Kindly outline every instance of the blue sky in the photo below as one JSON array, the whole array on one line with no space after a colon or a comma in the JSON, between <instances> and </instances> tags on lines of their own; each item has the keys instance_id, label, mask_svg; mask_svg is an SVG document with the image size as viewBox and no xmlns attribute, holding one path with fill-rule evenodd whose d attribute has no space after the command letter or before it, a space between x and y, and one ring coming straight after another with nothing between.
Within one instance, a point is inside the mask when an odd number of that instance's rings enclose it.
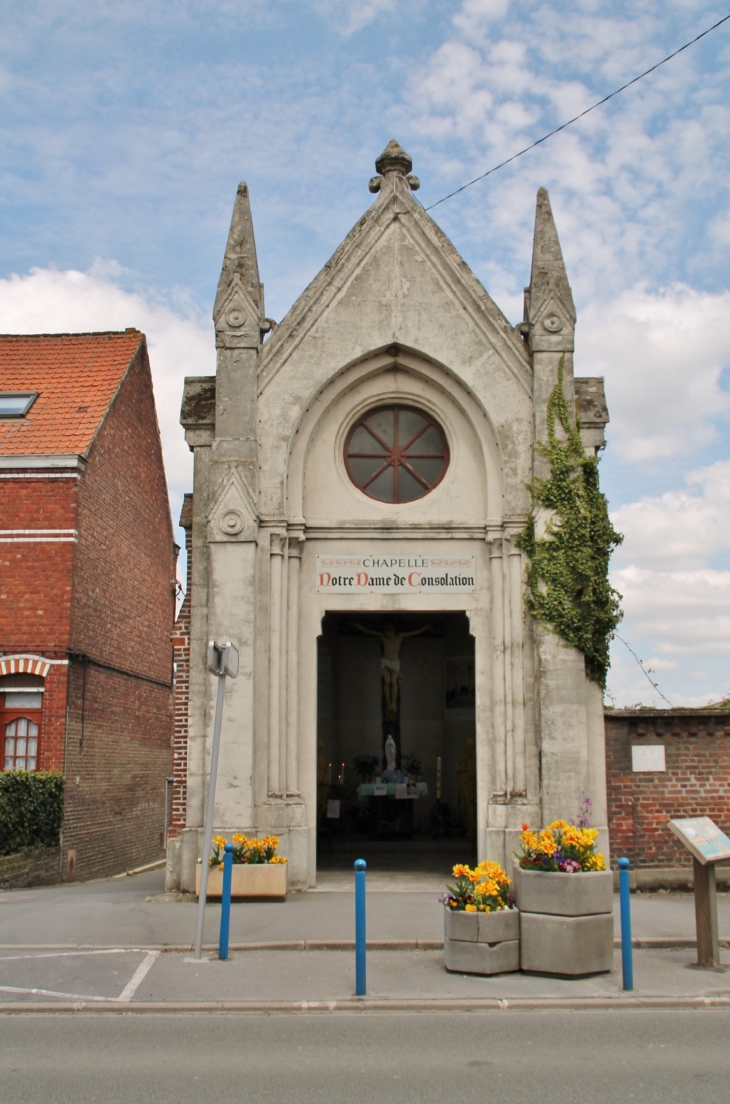
<instances>
[{"instance_id":1,"label":"blue sky","mask_svg":"<svg viewBox=\"0 0 730 1104\"><path fill-rule=\"evenodd\" d=\"M279 319L371 201L367 188L376 155L394 135L412 155L425 207L595 101L728 13L705 2L568 0L561 4L507 0L142 0L28 2L5 9L0 50L0 329L10 332L140 326L150 339L174 511L190 481L190 463L176 423L182 376L215 370L209 317L237 182L249 182L268 315ZM626 542L615 558L615 583L625 596L622 634L651 666L664 693L676 704L696 704L730 693L730 172L730 22L639 84L506 169L435 209L433 214L512 322L520 320L522 289L528 280L535 193L540 184L549 188L579 314L576 372L605 375L611 420L602 482ZM617 703L660 701L624 647L617 643L609 688Z\"/></svg>"}]
</instances>

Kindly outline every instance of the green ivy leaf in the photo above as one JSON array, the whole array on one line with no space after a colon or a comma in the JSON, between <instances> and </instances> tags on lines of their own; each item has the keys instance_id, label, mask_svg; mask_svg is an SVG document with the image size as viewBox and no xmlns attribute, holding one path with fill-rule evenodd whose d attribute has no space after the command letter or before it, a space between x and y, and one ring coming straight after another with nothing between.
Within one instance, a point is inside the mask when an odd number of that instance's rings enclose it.
<instances>
[{"instance_id":1,"label":"green ivy leaf","mask_svg":"<svg viewBox=\"0 0 730 1104\"><path fill-rule=\"evenodd\" d=\"M610 641L622 617L620 605L621 595L610 585L608 574L610 555L623 539L610 522L606 500L599 487L598 458L586 455L581 439L579 420L572 416L564 391L564 355L558 365L558 381L549 398L547 412L548 441L537 443L536 450L549 462L550 478L536 477L530 486L534 510L517 543L530 559L526 571L526 606L531 615L551 628L566 642L584 653L587 677L605 689ZM546 536L536 539L534 509L538 505L552 512L553 519L547 523ZM564 436L557 434L558 423Z\"/></svg>"}]
</instances>

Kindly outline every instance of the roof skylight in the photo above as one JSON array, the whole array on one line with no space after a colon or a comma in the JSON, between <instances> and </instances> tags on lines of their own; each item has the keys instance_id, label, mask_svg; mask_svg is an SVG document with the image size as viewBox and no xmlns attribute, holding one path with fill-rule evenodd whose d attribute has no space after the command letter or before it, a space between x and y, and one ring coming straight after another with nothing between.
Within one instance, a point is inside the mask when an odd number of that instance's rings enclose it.
<instances>
[{"instance_id":1,"label":"roof skylight","mask_svg":"<svg viewBox=\"0 0 730 1104\"><path fill-rule=\"evenodd\" d=\"M26 415L38 395L38 392L8 393L0 392L0 418L20 418Z\"/></svg>"}]
</instances>

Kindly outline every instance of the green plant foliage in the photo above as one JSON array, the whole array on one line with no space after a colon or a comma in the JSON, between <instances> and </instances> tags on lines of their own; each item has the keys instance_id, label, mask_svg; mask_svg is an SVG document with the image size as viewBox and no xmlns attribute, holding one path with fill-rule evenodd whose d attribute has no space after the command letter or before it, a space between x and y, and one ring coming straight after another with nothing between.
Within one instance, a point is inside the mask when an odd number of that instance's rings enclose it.
<instances>
[{"instance_id":1,"label":"green plant foliage","mask_svg":"<svg viewBox=\"0 0 730 1104\"><path fill-rule=\"evenodd\" d=\"M40 847L53 847L58 845L63 813L64 787L64 776L59 772L30 772L17 770L0 772L0 855L9 855Z\"/></svg>"},{"instance_id":2,"label":"green plant foliage","mask_svg":"<svg viewBox=\"0 0 730 1104\"><path fill-rule=\"evenodd\" d=\"M570 411L563 387L564 357L560 357L558 381L549 398L547 412L548 441L537 443L536 450L549 462L550 478L535 478L530 488L533 502L533 513L518 540L519 547L528 555L526 605L532 616L551 627L562 639L584 653L587 677L604 688L609 664L609 643L621 618L620 595L609 583L608 571L611 552L623 539L610 522L605 496L599 491L598 458L586 455L580 436L580 424ZM545 536L538 539L535 532L534 509L537 505L550 512ZM557 425L562 428L563 436L559 436Z\"/></svg>"}]
</instances>

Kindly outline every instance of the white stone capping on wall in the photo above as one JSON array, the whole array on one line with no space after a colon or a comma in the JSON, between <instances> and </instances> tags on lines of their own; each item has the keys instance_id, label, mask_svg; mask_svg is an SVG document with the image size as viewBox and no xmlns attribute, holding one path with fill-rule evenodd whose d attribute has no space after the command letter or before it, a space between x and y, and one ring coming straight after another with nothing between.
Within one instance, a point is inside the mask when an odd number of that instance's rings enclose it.
<instances>
[{"instance_id":1,"label":"white stone capping on wall","mask_svg":"<svg viewBox=\"0 0 730 1104\"><path fill-rule=\"evenodd\" d=\"M6 530L0 529L0 543L17 543L78 542L78 531L74 529L12 529Z\"/></svg>"},{"instance_id":2,"label":"white stone capping on wall","mask_svg":"<svg viewBox=\"0 0 730 1104\"><path fill-rule=\"evenodd\" d=\"M61 472L51 471L32 472L30 471L0 471L0 479L77 479L81 478L79 472L75 471L65 471Z\"/></svg>"},{"instance_id":3,"label":"white stone capping on wall","mask_svg":"<svg viewBox=\"0 0 730 1104\"><path fill-rule=\"evenodd\" d=\"M31 455L16 455L0 457L0 468L13 470L24 469L44 469L73 468L84 470L87 462L85 456L74 454L52 455L33 454Z\"/></svg>"}]
</instances>

